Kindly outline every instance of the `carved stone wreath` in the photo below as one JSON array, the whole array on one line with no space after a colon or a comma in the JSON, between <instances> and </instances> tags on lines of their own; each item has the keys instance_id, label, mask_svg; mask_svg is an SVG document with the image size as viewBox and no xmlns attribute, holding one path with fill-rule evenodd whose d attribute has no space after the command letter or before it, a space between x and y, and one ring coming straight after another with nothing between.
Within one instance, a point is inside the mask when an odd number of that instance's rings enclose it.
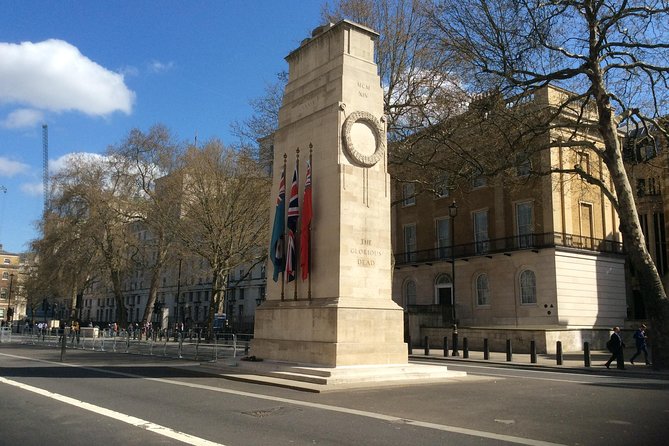
<instances>
[{"instance_id":1,"label":"carved stone wreath","mask_svg":"<svg viewBox=\"0 0 669 446\"><path fill-rule=\"evenodd\" d=\"M385 145L383 135L384 129L381 123L375 116L368 112L362 111L358 111L350 114L346 119L343 126L342 131L344 146L350 157L357 163L365 167L371 167L381 160L385 152ZM375 150L373 154L369 155L365 155L356 149L356 145L352 138L351 132L354 124L363 123L369 127L373 134L375 141Z\"/></svg>"}]
</instances>

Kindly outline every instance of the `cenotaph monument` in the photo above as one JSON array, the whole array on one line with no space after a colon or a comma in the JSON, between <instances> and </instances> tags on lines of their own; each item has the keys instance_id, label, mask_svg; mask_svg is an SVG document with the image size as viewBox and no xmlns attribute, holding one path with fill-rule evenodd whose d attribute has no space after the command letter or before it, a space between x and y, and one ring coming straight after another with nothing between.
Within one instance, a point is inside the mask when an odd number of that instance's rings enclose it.
<instances>
[{"instance_id":1,"label":"cenotaph monument","mask_svg":"<svg viewBox=\"0 0 669 446\"><path fill-rule=\"evenodd\" d=\"M276 283L272 279L273 263L268 261L266 299L256 310L254 336L250 352L254 359L329 368L362 366L407 365L408 351L403 339L403 310L391 298L392 269L391 230L391 182L388 172L383 93L374 57L377 32L347 20L319 27L286 58L289 64L289 77L279 114L279 127L274 137L272 202L270 220L274 222L281 175L285 172L286 207L289 199L295 163L299 165L299 203L303 202L306 161L311 156L311 188L313 206L309 278L303 281L299 270L295 281L285 282L285 274L281 274Z\"/></svg>"}]
</instances>

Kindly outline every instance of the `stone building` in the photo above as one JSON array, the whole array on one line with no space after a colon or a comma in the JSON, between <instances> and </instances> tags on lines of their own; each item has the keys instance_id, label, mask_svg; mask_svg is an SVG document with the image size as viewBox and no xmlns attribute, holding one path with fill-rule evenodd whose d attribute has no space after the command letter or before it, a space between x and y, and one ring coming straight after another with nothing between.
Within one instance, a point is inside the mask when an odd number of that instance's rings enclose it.
<instances>
[{"instance_id":1,"label":"stone building","mask_svg":"<svg viewBox=\"0 0 669 446\"><path fill-rule=\"evenodd\" d=\"M627 315L625 284L625 264L616 212L600 190L569 174L557 173L534 177L528 172L575 165L609 183L605 168L599 159L585 149L571 150L562 146L537 152L508 175L519 181L472 176L471 180L433 194L417 194L413 183L396 183L395 192L398 202L393 217L395 264L393 283L393 299L405 308L405 331L416 345L426 336L440 341L444 335L450 337L453 324L457 322L461 336L467 336L472 347L480 349L483 338L490 338L493 348L503 349L503 340L512 339L519 350L527 349L529 341L535 341L539 351L553 351L558 338L568 349L581 349L583 341L602 343L612 325L622 325ZM550 107L567 93L552 86L537 91L526 101L537 110ZM544 145L564 137L559 130L548 130L533 141L538 145Z\"/></svg>"},{"instance_id":2,"label":"stone building","mask_svg":"<svg viewBox=\"0 0 669 446\"><path fill-rule=\"evenodd\" d=\"M25 299L22 298L22 290L20 277L22 265L21 262L21 256L18 254L6 252L0 244L0 319L4 322L21 320L25 314Z\"/></svg>"},{"instance_id":3,"label":"stone building","mask_svg":"<svg viewBox=\"0 0 669 446\"><path fill-rule=\"evenodd\" d=\"M649 252L654 261L658 271L662 278L665 289L669 286L669 248L667 244L667 234L669 230L669 221L664 217L669 211L669 201L665 199L668 190L667 177L667 169L669 165L669 153L667 141L660 133L650 129L641 127L628 130L624 147L624 156L628 175L634 191L639 217ZM629 268L628 275L630 279L628 284L629 294L628 319L643 320L647 317L638 282L633 269Z\"/></svg>"}]
</instances>

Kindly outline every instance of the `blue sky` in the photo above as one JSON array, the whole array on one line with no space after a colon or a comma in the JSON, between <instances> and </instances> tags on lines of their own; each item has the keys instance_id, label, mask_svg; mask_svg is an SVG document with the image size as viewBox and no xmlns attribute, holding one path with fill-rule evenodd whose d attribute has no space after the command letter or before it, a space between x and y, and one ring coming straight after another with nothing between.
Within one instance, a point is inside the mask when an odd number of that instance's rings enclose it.
<instances>
[{"instance_id":1,"label":"blue sky","mask_svg":"<svg viewBox=\"0 0 669 446\"><path fill-rule=\"evenodd\" d=\"M0 244L8 252L25 252L36 235L35 224L42 214L42 124L48 124L50 170L55 169L69 153L101 153L110 145L120 143L132 128L146 130L155 123L165 124L180 139L192 139L196 134L200 142L216 136L231 144L230 123L246 119L250 114L249 100L261 96L267 84L274 82L277 72L288 69L284 59L320 22L321 1L273 0L166 1L146 0L64 1L0 0L0 187Z\"/></svg>"}]
</instances>

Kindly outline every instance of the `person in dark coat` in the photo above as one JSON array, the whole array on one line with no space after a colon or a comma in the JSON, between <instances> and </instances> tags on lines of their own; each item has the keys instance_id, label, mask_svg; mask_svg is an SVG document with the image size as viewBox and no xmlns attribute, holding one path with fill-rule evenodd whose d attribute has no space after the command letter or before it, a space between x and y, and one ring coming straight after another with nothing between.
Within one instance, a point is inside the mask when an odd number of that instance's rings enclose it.
<instances>
[{"instance_id":1,"label":"person in dark coat","mask_svg":"<svg viewBox=\"0 0 669 446\"><path fill-rule=\"evenodd\" d=\"M605 365L607 369L610 367L611 362L615 359L617 364L617 369L625 369L624 362L623 350L625 345L622 339L620 332L620 328L616 326L613 329L609 343L606 344L612 354L608 360Z\"/></svg>"},{"instance_id":2,"label":"person in dark coat","mask_svg":"<svg viewBox=\"0 0 669 446\"><path fill-rule=\"evenodd\" d=\"M633 336L635 341L636 347L636 352L630 360L630 364L634 365L634 361L639 354L643 351L646 365L650 365L647 349L647 344L646 325L642 324L636 331Z\"/></svg>"}]
</instances>

